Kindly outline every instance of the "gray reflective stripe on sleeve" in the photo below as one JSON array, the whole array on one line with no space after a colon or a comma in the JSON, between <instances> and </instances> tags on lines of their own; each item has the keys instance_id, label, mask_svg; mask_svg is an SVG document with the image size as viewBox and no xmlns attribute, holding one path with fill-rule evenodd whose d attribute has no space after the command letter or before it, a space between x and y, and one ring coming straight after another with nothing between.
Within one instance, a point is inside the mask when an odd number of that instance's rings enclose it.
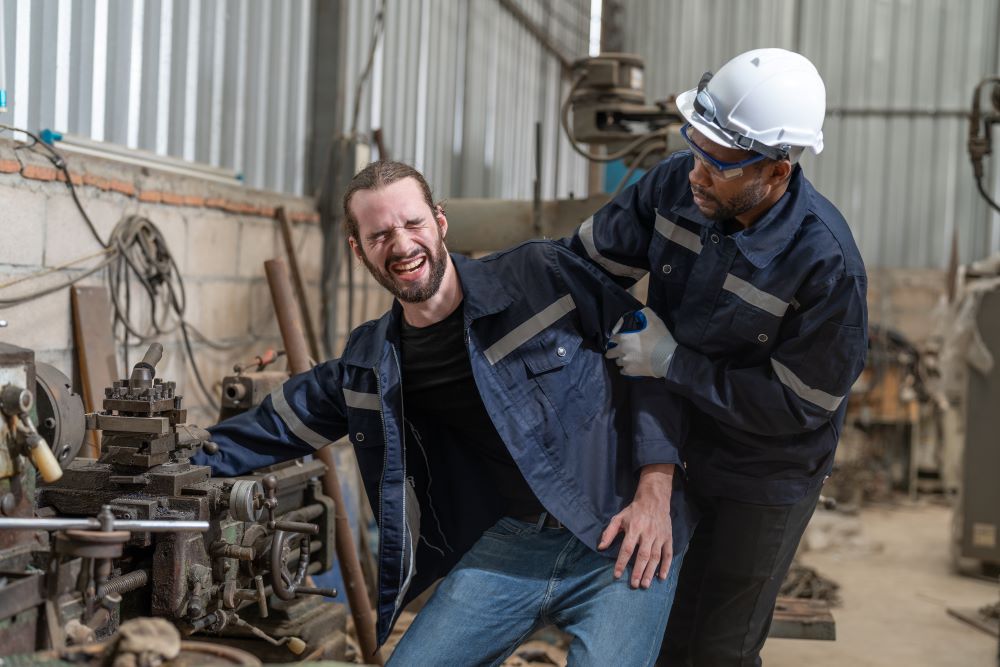
<instances>
[{"instance_id":1,"label":"gray reflective stripe on sleeve","mask_svg":"<svg viewBox=\"0 0 1000 667\"><path fill-rule=\"evenodd\" d=\"M723 283L723 289L734 294L744 301L778 317L782 317L788 308L789 304L775 296L761 290L750 283L729 273Z\"/></svg>"},{"instance_id":2,"label":"gray reflective stripe on sleeve","mask_svg":"<svg viewBox=\"0 0 1000 667\"><path fill-rule=\"evenodd\" d=\"M638 280L645 276L646 270L625 265L614 261L602 255L597 249L593 234L593 215L581 224L578 230L579 237L591 260L613 275L630 278Z\"/></svg>"},{"instance_id":3,"label":"gray reflective stripe on sleeve","mask_svg":"<svg viewBox=\"0 0 1000 667\"><path fill-rule=\"evenodd\" d=\"M381 406L378 394L357 392L345 388L342 390L345 399L346 405L353 408L373 410L380 410Z\"/></svg>"},{"instance_id":4,"label":"gray reflective stripe on sleeve","mask_svg":"<svg viewBox=\"0 0 1000 667\"><path fill-rule=\"evenodd\" d=\"M655 229L658 233L667 239L684 247L700 255L702 248L702 243L700 237L693 232L677 225L656 212Z\"/></svg>"},{"instance_id":5,"label":"gray reflective stripe on sleeve","mask_svg":"<svg viewBox=\"0 0 1000 667\"><path fill-rule=\"evenodd\" d=\"M576 308L572 295L567 294L545 308L518 326L484 351L487 359L492 366L509 354L514 350Z\"/></svg>"},{"instance_id":6,"label":"gray reflective stripe on sleeve","mask_svg":"<svg viewBox=\"0 0 1000 667\"><path fill-rule=\"evenodd\" d=\"M772 358L771 363L776 375L781 382L800 398L831 412L838 408L844 397L832 395L819 389L812 388L807 385L787 367Z\"/></svg>"},{"instance_id":7,"label":"gray reflective stripe on sleeve","mask_svg":"<svg viewBox=\"0 0 1000 667\"><path fill-rule=\"evenodd\" d=\"M319 449L330 443L329 439L325 438L305 425L295 413L287 401L283 391L283 384L273 389L270 394L275 411L286 424L292 433L316 449Z\"/></svg>"}]
</instances>

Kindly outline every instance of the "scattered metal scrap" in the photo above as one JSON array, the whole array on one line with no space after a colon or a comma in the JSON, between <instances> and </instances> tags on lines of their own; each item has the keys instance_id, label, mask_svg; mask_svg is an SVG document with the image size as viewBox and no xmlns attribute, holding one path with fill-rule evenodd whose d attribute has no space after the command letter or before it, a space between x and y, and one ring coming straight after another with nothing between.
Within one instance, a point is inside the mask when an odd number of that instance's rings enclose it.
<instances>
[{"instance_id":1,"label":"scattered metal scrap","mask_svg":"<svg viewBox=\"0 0 1000 667\"><path fill-rule=\"evenodd\" d=\"M790 598L819 600L824 601L833 606L840 606L842 602L839 593L839 584L831 579L824 577L815 569L794 561L779 591L779 595Z\"/></svg>"}]
</instances>

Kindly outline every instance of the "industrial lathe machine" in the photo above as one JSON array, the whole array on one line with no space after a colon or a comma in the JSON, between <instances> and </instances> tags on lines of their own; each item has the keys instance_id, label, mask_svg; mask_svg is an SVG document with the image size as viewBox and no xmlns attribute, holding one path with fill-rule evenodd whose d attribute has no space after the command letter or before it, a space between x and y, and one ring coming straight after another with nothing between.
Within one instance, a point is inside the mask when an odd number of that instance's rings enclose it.
<instances>
[{"instance_id":1,"label":"industrial lathe machine","mask_svg":"<svg viewBox=\"0 0 1000 667\"><path fill-rule=\"evenodd\" d=\"M132 618L157 617L169 620L186 638L246 649L264 661L290 662L297 659L344 658L346 608L323 600L337 592L312 585L311 575L331 569L334 563L334 503L320 488L325 465L318 460L289 462L242 478L212 478L209 468L189 462L194 451L215 448L206 430L186 424L186 412L174 383L155 377L162 348L155 343L127 377L106 388L102 411L86 414L68 379L52 366L35 362L32 351L0 343L0 657L97 642L114 634L122 623ZM99 459L75 458L88 434L100 433Z\"/></svg>"}]
</instances>

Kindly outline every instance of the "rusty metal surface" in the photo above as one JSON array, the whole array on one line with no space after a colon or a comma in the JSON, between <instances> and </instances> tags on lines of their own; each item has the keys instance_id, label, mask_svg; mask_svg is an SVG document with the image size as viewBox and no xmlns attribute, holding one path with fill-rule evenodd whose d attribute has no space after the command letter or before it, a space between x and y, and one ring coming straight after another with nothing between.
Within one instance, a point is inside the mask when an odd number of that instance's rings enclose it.
<instances>
[{"instance_id":1,"label":"rusty metal surface","mask_svg":"<svg viewBox=\"0 0 1000 667\"><path fill-rule=\"evenodd\" d=\"M0 572L0 619L9 618L42 603L44 599L44 579L40 573L10 572Z\"/></svg>"},{"instance_id":2,"label":"rusty metal surface","mask_svg":"<svg viewBox=\"0 0 1000 667\"><path fill-rule=\"evenodd\" d=\"M334 502L323 493L320 479L327 467L321 461L291 462L243 479L260 481L243 500L266 510L234 520L229 507L233 479L211 478L207 467L191 465L188 457L204 444L205 430L180 425L186 414L173 384L155 379L155 369L148 357L127 377L105 390L104 413L87 415L90 425L103 427L102 459L71 460L62 479L39 490L38 516L60 523L49 552L45 534L23 533L32 539L46 583L39 596L12 598L9 591L0 586L0 613L4 604L32 604L37 630L31 633L30 651L39 637L60 646L67 622L77 628L96 628L97 638L111 635L122 621L148 614L164 618L179 626L222 637L247 629L248 617L255 626L269 617L277 637L304 637L310 654L343 657L343 638L334 631L337 615L346 613L342 605L323 604L319 597L292 600L293 616L271 606L274 575L269 569L276 529L311 522L309 549L303 556L294 548L288 558L308 562L308 573L331 567L334 561ZM0 569L14 571L27 566L27 561L12 559L13 549L0 550ZM194 524L208 533L158 532L166 521L176 528ZM265 643L261 636L243 640L258 651ZM0 642L0 656L9 654L11 645ZM301 585L298 593L322 593ZM296 659L283 647L285 662ZM81 559L93 559L93 565L81 566ZM189 664L203 664L204 655Z\"/></svg>"},{"instance_id":3,"label":"rusty metal surface","mask_svg":"<svg viewBox=\"0 0 1000 667\"><path fill-rule=\"evenodd\" d=\"M318 339L309 309L296 251L292 238L291 225L287 217L284 207L278 207L276 211L276 217L279 223L288 262L295 291L297 297L305 333L312 357L317 363L322 360L319 349Z\"/></svg>"}]
</instances>

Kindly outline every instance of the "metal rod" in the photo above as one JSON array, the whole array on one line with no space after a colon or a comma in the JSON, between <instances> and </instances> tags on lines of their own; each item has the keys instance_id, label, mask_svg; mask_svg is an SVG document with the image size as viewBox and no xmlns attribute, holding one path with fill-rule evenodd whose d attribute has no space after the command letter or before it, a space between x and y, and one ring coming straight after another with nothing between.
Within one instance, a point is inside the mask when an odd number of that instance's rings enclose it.
<instances>
[{"instance_id":1,"label":"metal rod","mask_svg":"<svg viewBox=\"0 0 1000 667\"><path fill-rule=\"evenodd\" d=\"M359 638L364 660L384 666L384 660L378 648L374 621L366 587L336 470L332 447L327 445L316 452L316 457L327 466L322 480L323 492L334 501L335 546L350 609ZM292 291L284 264L280 259L265 261L265 268L272 295L275 311L287 356L290 371L294 374L305 372L311 367L306 349L306 345L293 304Z\"/></svg>"},{"instance_id":2,"label":"metal rod","mask_svg":"<svg viewBox=\"0 0 1000 667\"><path fill-rule=\"evenodd\" d=\"M53 531L74 529L95 530L100 530L101 526L98 518L20 518L0 517L0 530L38 530ZM133 532L204 532L209 530L209 522L205 521L183 520L116 520L113 524L113 529Z\"/></svg>"},{"instance_id":3,"label":"metal rod","mask_svg":"<svg viewBox=\"0 0 1000 667\"><path fill-rule=\"evenodd\" d=\"M318 341L309 309L298 260L291 233L291 225L287 217L284 207L278 207L276 213L284 243L293 285L296 293L305 333L312 357L317 362L321 360Z\"/></svg>"},{"instance_id":4,"label":"metal rod","mask_svg":"<svg viewBox=\"0 0 1000 667\"><path fill-rule=\"evenodd\" d=\"M264 261L265 269L275 312L284 345L290 372L295 375L311 369L307 345L301 329L299 317L296 311L294 296L285 263L281 258Z\"/></svg>"}]
</instances>

